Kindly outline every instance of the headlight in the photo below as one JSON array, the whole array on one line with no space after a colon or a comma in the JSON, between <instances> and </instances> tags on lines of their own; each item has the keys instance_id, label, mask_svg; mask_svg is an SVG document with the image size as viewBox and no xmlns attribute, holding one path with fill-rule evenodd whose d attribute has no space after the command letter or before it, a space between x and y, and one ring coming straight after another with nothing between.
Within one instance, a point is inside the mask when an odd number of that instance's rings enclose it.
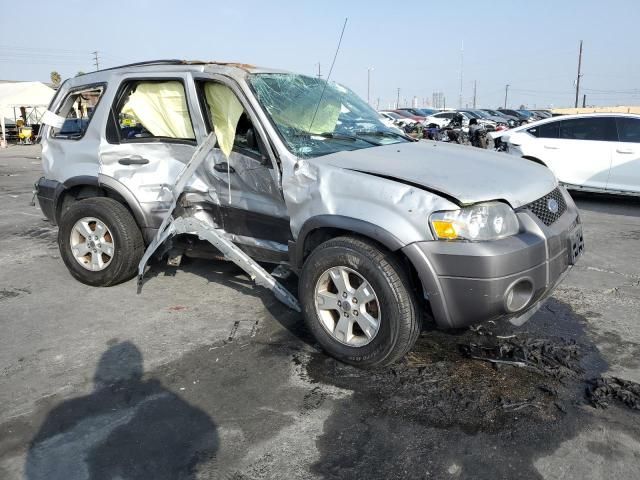
<instances>
[{"instance_id":1,"label":"headlight","mask_svg":"<svg viewBox=\"0 0 640 480\"><path fill-rule=\"evenodd\" d=\"M519 230L519 223L515 212L507 204L500 202L488 202L462 208L458 210L434 212L430 217L430 224L436 239L444 240L469 240L473 241L494 240L516 234Z\"/></svg>"}]
</instances>

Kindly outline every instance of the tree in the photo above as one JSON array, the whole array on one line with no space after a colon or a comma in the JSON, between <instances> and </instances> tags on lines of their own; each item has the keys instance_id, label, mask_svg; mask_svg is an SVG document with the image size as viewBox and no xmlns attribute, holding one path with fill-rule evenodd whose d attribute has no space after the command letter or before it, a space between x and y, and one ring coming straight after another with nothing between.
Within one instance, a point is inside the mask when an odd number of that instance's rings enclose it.
<instances>
[{"instance_id":1,"label":"tree","mask_svg":"<svg viewBox=\"0 0 640 480\"><path fill-rule=\"evenodd\" d=\"M61 75L56 71L52 71L50 74L50 80L54 87L59 87L61 82Z\"/></svg>"}]
</instances>

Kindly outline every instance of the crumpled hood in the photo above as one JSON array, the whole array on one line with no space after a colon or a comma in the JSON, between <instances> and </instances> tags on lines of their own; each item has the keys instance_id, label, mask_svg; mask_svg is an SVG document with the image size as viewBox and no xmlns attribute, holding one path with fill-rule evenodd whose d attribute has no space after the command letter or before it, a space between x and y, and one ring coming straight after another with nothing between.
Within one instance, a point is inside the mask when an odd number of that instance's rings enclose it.
<instances>
[{"instance_id":1,"label":"crumpled hood","mask_svg":"<svg viewBox=\"0 0 640 480\"><path fill-rule=\"evenodd\" d=\"M417 142L390 145L340 152L314 159L320 168L322 164L383 176L419 185L453 198L463 205L492 200L506 200L514 209L527 204L554 190L557 185L557 181L553 173L547 168L534 162L509 155L476 148L440 142L421 141Z\"/></svg>"}]
</instances>

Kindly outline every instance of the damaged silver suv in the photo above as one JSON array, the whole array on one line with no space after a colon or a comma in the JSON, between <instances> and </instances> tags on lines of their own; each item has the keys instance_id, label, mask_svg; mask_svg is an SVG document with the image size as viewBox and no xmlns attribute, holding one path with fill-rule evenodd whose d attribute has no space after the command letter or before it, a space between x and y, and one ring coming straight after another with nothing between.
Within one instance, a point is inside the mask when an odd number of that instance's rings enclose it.
<instances>
[{"instance_id":1,"label":"damaged silver suv","mask_svg":"<svg viewBox=\"0 0 640 480\"><path fill-rule=\"evenodd\" d=\"M241 64L168 60L141 63L85 74L63 83L44 118L46 125L41 131L44 176L36 185L40 208L58 226L61 256L74 278L92 286L110 286L143 274L150 254L221 256L235 262L292 308L301 308L308 326L321 346L338 359L360 366L386 365L402 357L414 345L424 317L431 318L441 327L456 328L488 320L506 319L517 325L529 319L583 251L581 222L573 201L547 168L532 162L463 146L414 140L387 126L369 105L344 86L317 78ZM264 267L268 263L299 274L297 300Z\"/></svg>"}]
</instances>

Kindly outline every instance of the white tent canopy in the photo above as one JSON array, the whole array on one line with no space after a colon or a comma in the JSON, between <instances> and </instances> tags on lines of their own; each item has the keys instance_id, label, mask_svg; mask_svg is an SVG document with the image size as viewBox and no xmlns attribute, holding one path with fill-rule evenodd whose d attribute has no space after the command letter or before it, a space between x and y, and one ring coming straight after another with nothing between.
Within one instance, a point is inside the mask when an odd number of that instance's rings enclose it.
<instances>
[{"instance_id":1,"label":"white tent canopy","mask_svg":"<svg viewBox=\"0 0 640 480\"><path fill-rule=\"evenodd\" d=\"M31 119L32 123L38 122L40 117L44 112L49 104L55 93L53 89L41 82L9 82L7 83L0 83L0 117L2 140L5 140L5 122L14 123L16 115L19 115L19 107L25 107L32 113L35 111L37 118Z\"/></svg>"}]
</instances>

